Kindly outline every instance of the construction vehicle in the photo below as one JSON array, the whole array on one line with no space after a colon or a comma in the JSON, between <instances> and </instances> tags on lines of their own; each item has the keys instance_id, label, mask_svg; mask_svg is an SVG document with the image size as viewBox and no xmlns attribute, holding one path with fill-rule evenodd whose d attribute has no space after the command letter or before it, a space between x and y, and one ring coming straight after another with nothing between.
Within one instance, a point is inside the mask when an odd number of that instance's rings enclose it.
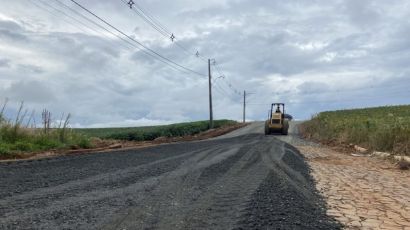
<instances>
[{"instance_id":1,"label":"construction vehicle","mask_svg":"<svg viewBox=\"0 0 410 230\"><path fill-rule=\"evenodd\" d=\"M287 135L288 133L289 126L289 122L292 118L293 117L285 113L285 104L283 103L272 103L268 119L265 123L265 135L268 135L274 133L280 133L283 135Z\"/></svg>"}]
</instances>

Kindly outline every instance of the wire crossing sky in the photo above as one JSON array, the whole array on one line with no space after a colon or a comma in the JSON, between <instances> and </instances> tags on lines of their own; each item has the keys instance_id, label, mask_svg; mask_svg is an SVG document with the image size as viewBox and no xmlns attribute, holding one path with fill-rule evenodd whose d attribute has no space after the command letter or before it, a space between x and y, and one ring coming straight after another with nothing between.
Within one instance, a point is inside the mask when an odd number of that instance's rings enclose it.
<instances>
[{"instance_id":1,"label":"wire crossing sky","mask_svg":"<svg viewBox=\"0 0 410 230\"><path fill-rule=\"evenodd\" d=\"M305 119L316 113L326 110L399 104L409 104L410 70L408 63L410 59L410 2L405 0L383 1L365 0L361 1L349 0L314 1L303 0L287 1L216 0L204 1L179 0L171 1L149 0L134 0L131 9L128 0L107 1L87 0L31 0L27 1L0 1L0 101L10 97L9 106L17 107L19 101L24 101L29 110L41 111L45 108L57 114L64 112L73 114L73 125L79 127L129 126L163 124L185 121L204 120L208 118L207 58L213 59L214 117L241 120L243 90L254 93L249 99L247 117L252 120L263 120L271 102L285 102L288 112L298 119Z\"/></svg>"},{"instance_id":2,"label":"wire crossing sky","mask_svg":"<svg viewBox=\"0 0 410 230\"><path fill-rule=\"evenodd\" d=\"M99 20L122 35L135 43L140 46L142 51L150 56L160 58L160 60L167 61L163 63L167 63L174 64L172 65L182 69L198 75L201 76L207 76L204 74L202 74L186 67L179 64L167 58L155 51L148 47L144 45L140 42L128 35L123 32L111 24L92 12L77 2L73 0L70 1L74 3L81 8L95 17Z\"/></svg>"},{"instance_id":3,"label":"wire crossing sky","mask_svg":"<svg viewBox=\"0 0 410 230\"><path fill-rule=\"evenodd\" d=\"M198 50L194 53L190 51L187 47L185 47L178 42L174 34L165 26L154 17L141 7L138 3L131 0L121 0L124 4L129 6L131 10L132 10L147 23L159 33L165 37L170 39L171 41L189 55L194 55L204 61L204 63L207 63L207 59L201 54L200 54ZM219 66L214 59L213 64L216 70L219 75L218 77L223 77L223 80L227 81L225 74L223 74ZM226 96L230 97L223 88L222 86L216 83L212 85L215 87L217 86L216 90ZM241 91L233 87L232 83L228 82L229 89L233 91L236 95L242 96Z\"/></svg>"}]
</instances>

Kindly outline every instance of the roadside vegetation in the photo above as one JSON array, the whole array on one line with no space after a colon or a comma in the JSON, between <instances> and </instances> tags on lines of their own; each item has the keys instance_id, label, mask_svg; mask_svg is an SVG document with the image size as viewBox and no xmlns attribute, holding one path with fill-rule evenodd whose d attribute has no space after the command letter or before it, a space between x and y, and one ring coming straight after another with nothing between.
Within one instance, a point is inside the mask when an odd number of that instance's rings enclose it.
<instances>
[{"instance_id":1,"label":"roadside vegetation","mask_svg":"<svg viewBox=\"0 0 410 230\"><path fill-rule=\"evenodd\" d=\"M377 151L383 151L390 152L394 154L406 155L410 156L410 105L404 105L402 106L390 106L371 108L322 112L312 117L312 119L306 122L301 125L301 130L304 136L310 139L327 143L350 144L356 144L369 149Z\"/></svg>"},{"instance_id":2,"label":"roadside vegetation","mask_svg":"<svg viewBox=\"0 0 410 230\"><path fill-rule=\"evenodd\" d=\"M193 135L203 132L209 129L209 121L197 121L195 122L190 122L159 126L134 127L120 128L104 128L82 129L75 129L76 132L86 135L90 137L97 137L103 139L128 140L126 141L151 141L156 139L160 137L179 137ZM219 128L225 126L229 126L237 124L237 121L225 120L215 120L214 123L214 128Z\"/></svg>"},{"instance_id":3,"label":"roadside vegetation","mask_svg":"<svg viewBox=\"0 0 410 230\"><path fill-rule=\"evenodd\" d=\"M112 144L111 140L132 141L151 141L161 137L182 137L195 135L208 130L209 125L208 121L201 121L158 126L119 128L72 129L69 124L71 116L70 114L58 116L54 116L47 110L43 110L41 114L41 120L36 124L36 117L39 121L40 113L37 117L34 111L30 113L25 109L22 101L16 113L15 117L10 118L5 115L8 101L6 100L0 108L0 159L20 158L24 158L40 152L49 151L57 151L64 150L93 148L93 138L107 139ZM214 122L214 128L226 127L236 125L237 122L229 120L218 120Z\"/></svg>"},{"instance_id":4,"label":"roadside vegetation","mask_svg":"<svg viewBox=\"0 0 410 230\"><path fill-rule=\"evenodd\" d=\"M22 101L14 119L5 116L5 112L7 104L7 99L2 106L0 112L0 159L20 157L25 153L31 152L29 153L49 150L85 148L90 148L91 146L89 139L87 136L74 132L69 128L70 114L61 116L59 120L52 121L52 115L48 110L43 110L42 113L41 127L38 127L35 120L36 116L34 111L29 115L28 110L25 110Z\"/></svg>"}]
</instances>

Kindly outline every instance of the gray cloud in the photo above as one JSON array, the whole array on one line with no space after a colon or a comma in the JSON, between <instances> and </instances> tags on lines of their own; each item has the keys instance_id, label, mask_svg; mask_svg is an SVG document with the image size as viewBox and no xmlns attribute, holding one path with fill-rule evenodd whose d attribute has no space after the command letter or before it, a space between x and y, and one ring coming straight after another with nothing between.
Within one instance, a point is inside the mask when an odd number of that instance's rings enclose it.
<instances>
[{"instance_id":1,"label":"gray cloud","mask_svg":"<svg viewBox=\"0 0 410 230\"><path fill-rule=\"evenodd\" d=\"M19 40L26 40L26 36L13 31L2 29L0 29L0 38L6 39L10 41Z\"/></svg>"},{"instance_id":2,"label":"gray cloud","mask_svg":"<svg viewBox=\"0 0 410 230\"><path fill-rule=\"evenodd\" d=\"M2 97L4 98L9 97L15 100L28 102L28 104L33 103L37 104L46 103L54 101L55 96L53 91L48 87L46 82L42 82L29 80L30 81L22 81L13 83L8 87L2 90Z\"/></svg>"},{"instance_id":3,"label":"gray cloud","mask_svg":"<svg viewBox=\"0 0 410 230\"><path fill-rule=\"evenodd\" d=\"M31 74L29 73L38 74L42 73L45 71L42 68L34 65L24 64L19 64L18 67L18 71L22 74Z\"/></svg>"},{"instance_id":4,"label":"gray cloud","mask_svg":"<svg viewBox=\"0 0 410 230\"><path fill-rule=\"evenodd\" d=\"M23 33L22 35L23 29L19 24L14 21L6 20L1 20L0 18L0 38L1 38L13 41L14 40L26 40L26 37Z\"/></svg>"},{"instance_id":5,"label":"gray cloud","mask_svg":"<svg viewBox=\"0 0 410 230\"><path fill-rule=\"evenodd\" d=\"M10 60L8 59L4 59L0 58L0 68L6 68L10 66Z\"/></svg>"},{"instance_id":6,"label":"gray cloud","mask_svg":"<svg viewBox=\"0 0 410 230\"><path fill-rule=\"evenodd\" d=\"M215 58L223 73L212 67L214 80L224 73L227 78L216 80L214 91L215 117L220 118L241 119L241 96L236 94L233 90L257 93L249 97L248 119L264 119L270 102L281 101L288 103L289 112L297 118L306 118L321 110L403 103L407 93L409 73L410 44L407 38L410 34L409 14L410 4L404 0L397 0L386 2L368 0L364 1L309 1L305 0L283 1L218 0L204 1L179 0L173 1L140 1L139 3L174 33L180 45L189 50L183 50L158 33L120 2L91 0L82 3L98 14L160 54L206 75L207 63L193 55L198 51L206 58ZM70 112L74 114L73 123L79 126L91 126L168 123L178 121L208 119L207 78L177 71L113 36L93 31L66 17L58 17L34 6L30 8L18 1L1 3L0 14L0 73L0 96L31 102L33 107L46 107L57 113ZM68 6L75 7L68 1L64 1Z\"/></svg>"}]
</instances>

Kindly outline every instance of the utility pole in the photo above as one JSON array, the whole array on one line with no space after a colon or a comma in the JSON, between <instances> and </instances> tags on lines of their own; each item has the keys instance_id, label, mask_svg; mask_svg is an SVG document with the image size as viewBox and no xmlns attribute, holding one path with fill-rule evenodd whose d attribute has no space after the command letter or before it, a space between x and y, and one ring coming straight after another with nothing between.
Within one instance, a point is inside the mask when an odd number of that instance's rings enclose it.
<instances>
[{"instance_id":1,"label":"utility pole","mask_svg":"<svg viewBox=\"0 0 410 230\"><path fill-rule=\"evenodd\" d=\"M211 130L213 127L213 116L212 99L212 91L211 74L211 61L212 60L208 59L208 64L209 80L209 110L210 114L209 127Z\"/></svg>"},{"instance_id":2,"label":"utility pole","mask_svg":"<svg viewBox=\"0 0 410 230\"><path fill-rule=\"evenodd\" d=\"M246 92L244 89L243 96L243 123L245 123L245 118L246 104Z\"/></svg>"},{"instance_id":3,"label":"utility pole","mask_svg":"<svg viewBox=\"0 0 410 230\"><path fill-rule=\"evenodd\" d=\"M246 92L246 90L244 90L243 95L243 123L247 122L246 121L246 96L248 96L256 93L252 92Z\"/></svg>"}]
</instances>

